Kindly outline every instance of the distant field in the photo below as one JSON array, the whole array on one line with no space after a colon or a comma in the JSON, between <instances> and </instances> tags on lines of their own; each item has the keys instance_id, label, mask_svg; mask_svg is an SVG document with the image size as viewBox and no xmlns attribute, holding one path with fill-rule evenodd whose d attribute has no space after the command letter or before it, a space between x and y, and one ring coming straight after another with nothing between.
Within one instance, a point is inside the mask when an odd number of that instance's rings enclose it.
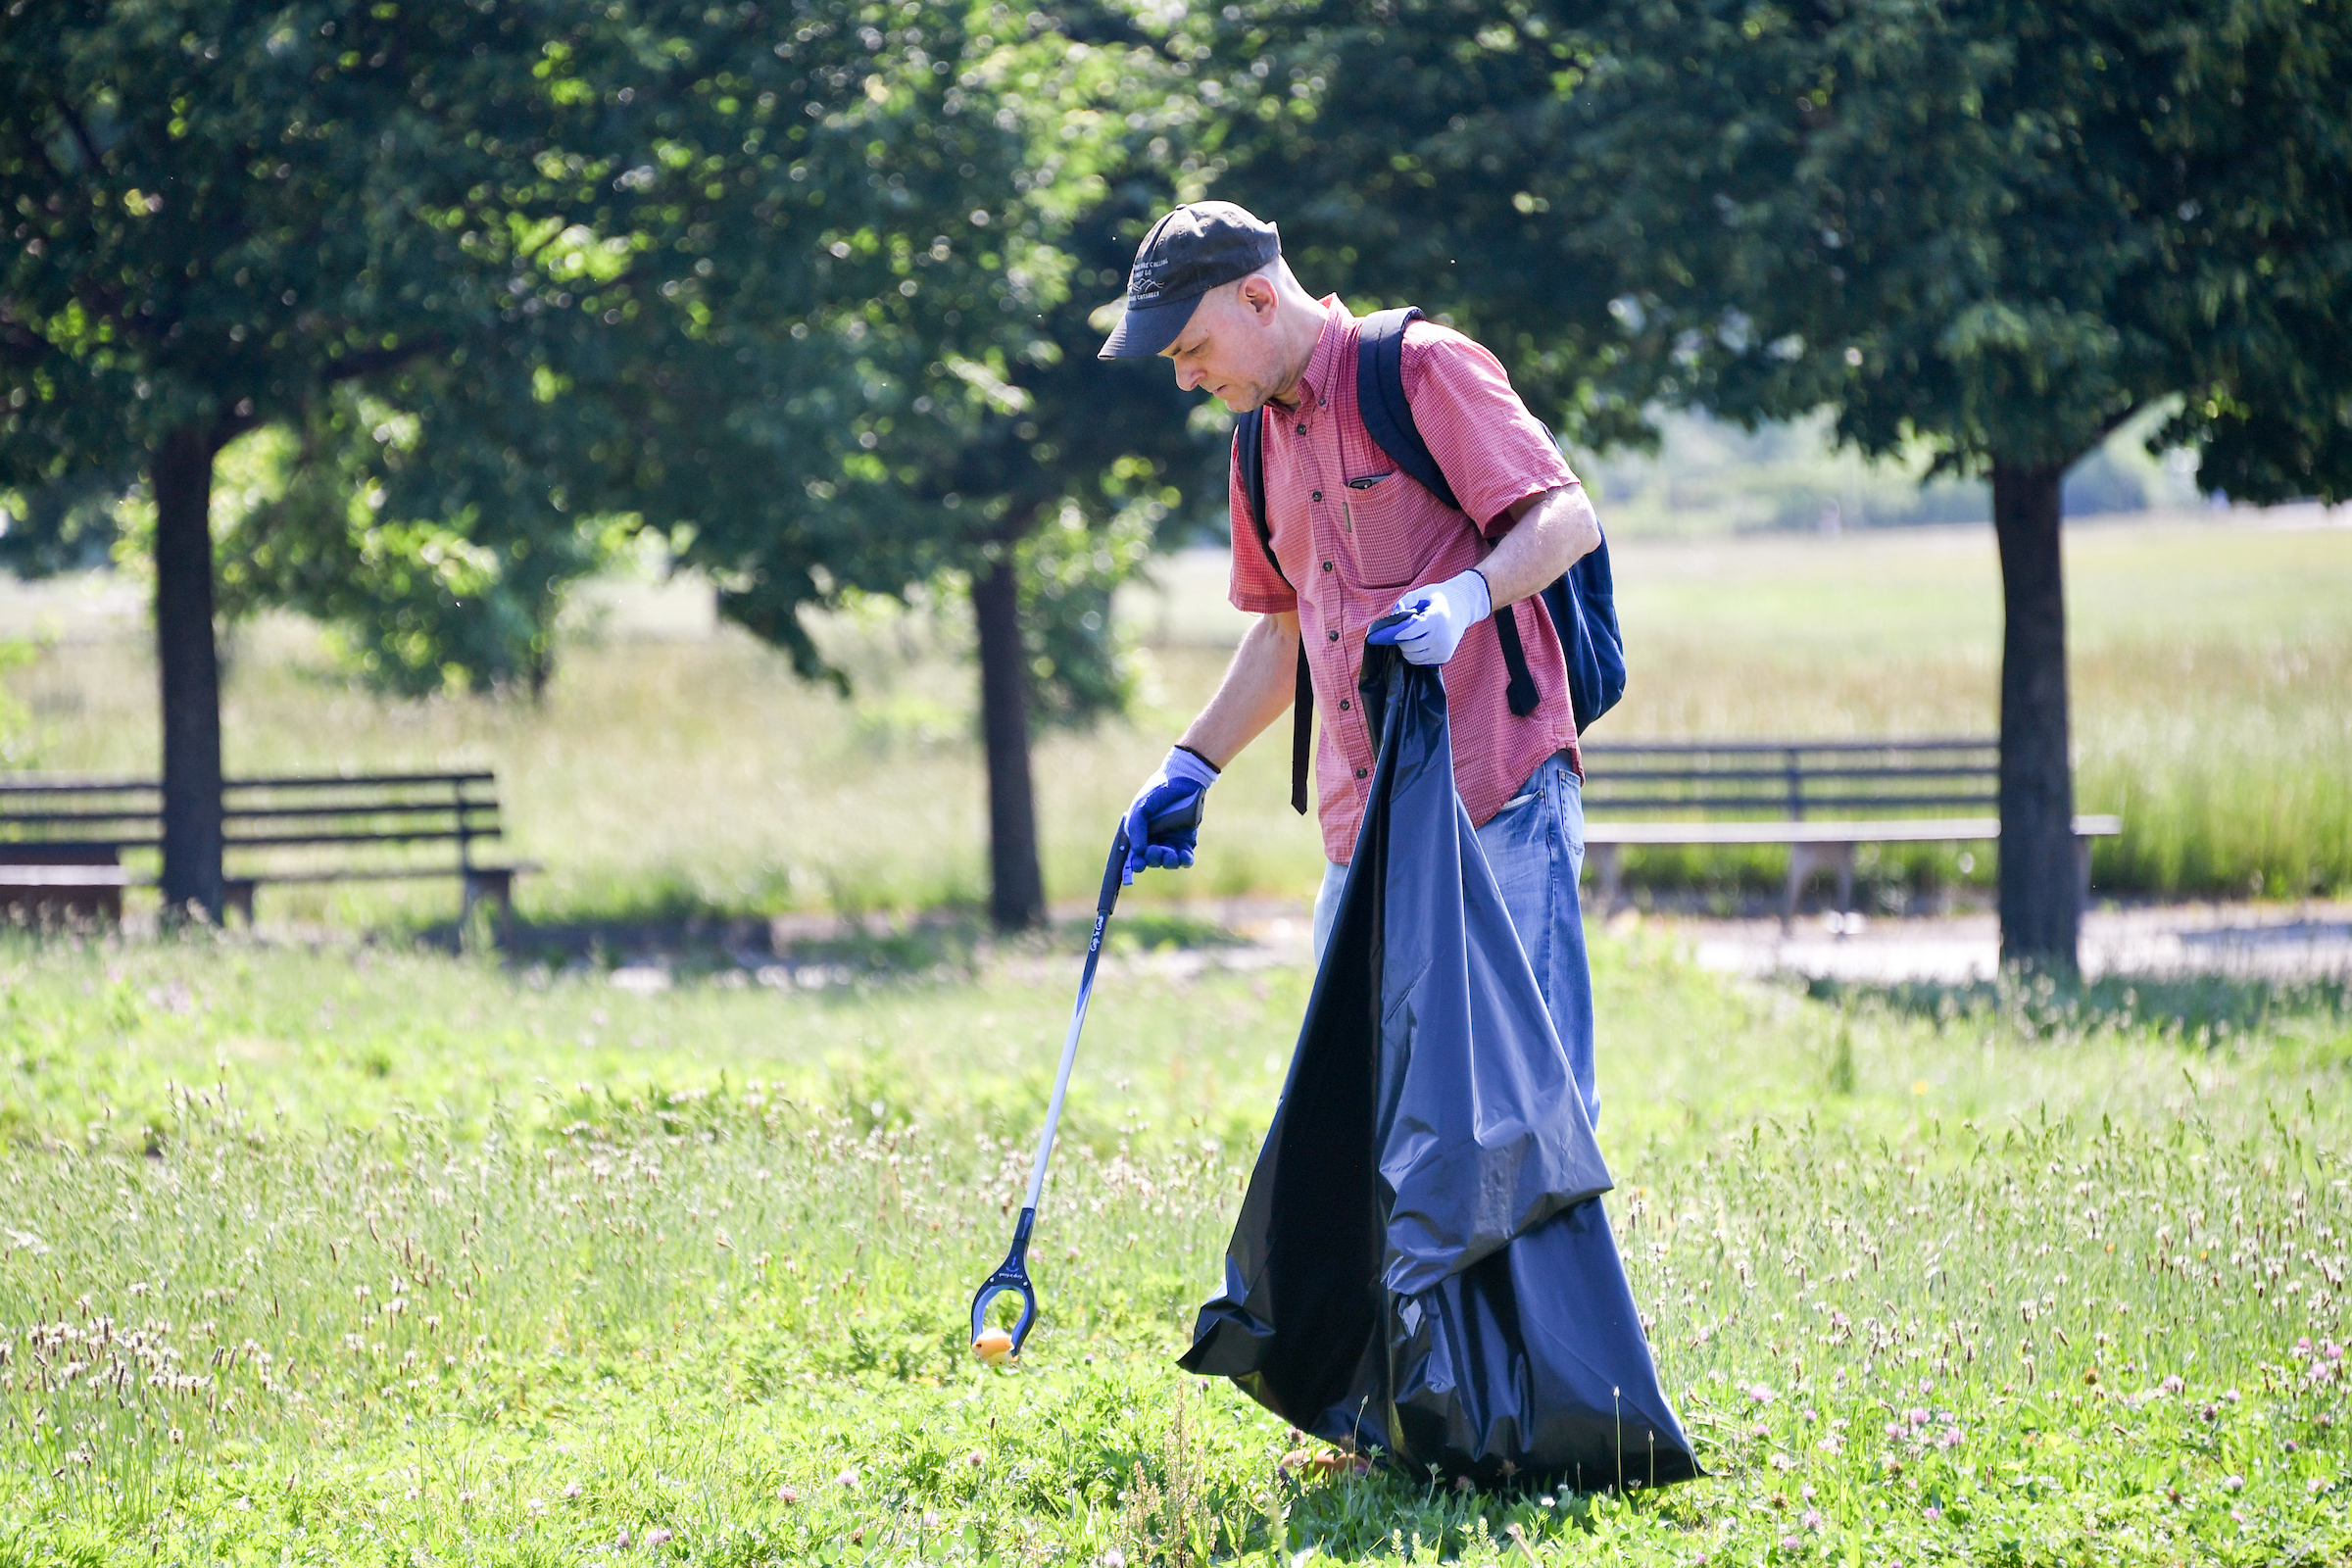
<instances>
[{"instance_id":1,"label":"distant field","mask_svg":"<svg viewBox=\"0 0 2352 1568\"><path fill-rule=\"evenodd\" d=\"M231 770L487 764L500 770L514 853L546 868L522 883L525 911L546 918L700 909L885 908L977 902L985 890L982 784L962 626L894 620L830 624L824 635L860 677L853 702L796 683L781 660L737 632L716 629L693 589L613 586L591 595L545 704L484 696L407 704L368 696L337 675L312 627L282 619L244 629L230 644L225 746ZM2081 808L2123 814L2125 837L2100 847L2094 880L2107 893L2293 894L2352 886L2352 529L2307 514L2204 515L2070 525L2069 565ZM2000 595L1989 530L1965 527L1618 545L1614 555L1633 675L1627 698L1596 734L1689 737L1990 733L1996 714ZM1152 695L1131 722L1042 740L1036 757L1049 882L1057 899L1089 892L1118 808L1215 680L1241 618L1222 605L1222 554L1168 558L1157 595L1136 595L1125 610L1153 659ZM0 590L0 634L40 641L29 661L4 676L25 712L5 745L13 766L151 771L156 761L155 679L133 586L99 581ZM1276 734L1248 753L1213 795L1200 866L1149 896L1305 895L1320 870L1317 837L1287 809L1287 737ZM429 918L446 911L452 890L427 886L265 893L264 917ZM1741 858L1651 856L1635 878L1735 893L1778 878L1776 853ZM1949 852L1889 858L1871 869L1875 894L1889 905L1990 873L1984 853L1965 879Z\"/></svg>"}]
</instances>

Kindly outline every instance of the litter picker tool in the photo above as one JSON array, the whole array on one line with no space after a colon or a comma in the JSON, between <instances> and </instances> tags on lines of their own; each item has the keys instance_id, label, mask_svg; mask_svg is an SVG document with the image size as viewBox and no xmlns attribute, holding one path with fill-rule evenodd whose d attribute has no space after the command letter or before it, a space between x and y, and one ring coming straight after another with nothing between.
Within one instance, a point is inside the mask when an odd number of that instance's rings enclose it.
<instances>
[{"instance_id":1,"label":"litter picker tool","mask_svg":"<svg viewBox=\"0 0 2352 1568\"><path fill-rule=\"evenodd\" d=\"M1023 1204L1006 1258L982 1284L970 1303L970 1330L975 1349L981 1348L987 1331L986 1311L997 1296L1015 1292L1022 1299L1022 1310L1010 1333L1008 1344L981 1352L993 1361L1017 1354L1038 1319L1037 1301L1025 1261L1108 921L1119 894L1130 844L1123 819L1105 867L1081 978ZM1198 795L1149 823L1151 832L1197 827L1201 819L1201 799Z\"/></svg>"}]
</instances>

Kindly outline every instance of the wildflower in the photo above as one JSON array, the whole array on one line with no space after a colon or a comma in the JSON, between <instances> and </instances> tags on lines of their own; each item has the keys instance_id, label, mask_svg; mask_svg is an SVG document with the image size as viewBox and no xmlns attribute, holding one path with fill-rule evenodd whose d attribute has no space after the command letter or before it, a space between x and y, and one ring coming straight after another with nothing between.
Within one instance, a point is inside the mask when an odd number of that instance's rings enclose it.
<instances>
[{"instance_id":1,"label":"wildflower","mask_svg":"<svg viewBox=\"0 0 2352 1568\"><path fill-rule=\"evenodd\" d=\"M1844 1446L1842 1438L1834 1433L1819 1441L1816 1446L1818 1450L1827 1454L1836 1455L1842 1452Z\"/></svg>"},{"instance_id":2,"label":"wildflower","mask_svg":"<svg viewBox=\"0 0 2352 1568\"><path fill-rule=\"evenodd\" d=\"M2224 1478L2223 1483L2224 1488L2231 1493L2241 1492L2245 1485L2244 1479L2241 1475L2231 1474Z\"/></svg>"},{"instance_id":3,"label":"wildflower","mask_svg":"<svg viewBox=\"0 0 2352 1568\"><path fill-rule=\"evenodd\" d=\"M1958 1446L1963 1440L1963 1430L1957 1426L1949 1426L1937 1437L1937 1446L1942 1449L1948 1449Z\"/></svg>"},{"instance_id":4,"label":"wildflower","mask_svg":"<svg viewBox=\"0 0 2352 1568\"><path fill-rule=\"evenodd\" d=\"M1126 1568L1126 1561L1123 1551L1114 1547L1103 1554L1100 1561L1102 1568Z\"/></svg>"},{"instance_id":5,"label":"wildflower","mask_svg":"<svg viewBox=\"0 0 2352 1568\"><path fill-rule=\"evenodd\" d=\"M1789 1535L1783 1538L1780 1544L1783 1549L1792 1551L1799 1549L1802 1544L1801 1537Z\"/></svg>"},{"instance_id":6,"label":"wildflower","mask_svg":"<svg viewBox=\"0 0 2352 1568\"><path fill-rule=\"evenodd\" d=\"M1815 1490L1809 1483L1800 1488L1800 1496L1807 1501L1813 1501L1816 1495Z\"/></svg>"},{"instance_id":7,"label":"wildflower","mask_svg":"<svg viewBox=\"0 0 2352 1568\"><path fill-rule=\"evenodd\" d=\"M789 1505L795 1503L799 1500L799 1495L796 1490L788 1485L778 1487L776 1496L779 1501Z\"/></svg>"},{"instance_id":8,"label":"wildflower","mask_svg":"<svg viewBox=\"0 0 2352 1568\"><path fill-rule=\"evenodd\" d=\"M562 1492L562 1495L567 1499L576 1498L582 1494L582 1487L576 1480L565 1485Z\"/></svg>"},{"instance_id":9,"label":"wildflower","mask_svg":"<svg viewBox=\"0 0 2352 1568\"><path fill-rule=\"evenodd\" d=\"M544 1499L539 1497L528 1498L525 1504L526 1512L531 1515L536 1516L543 1514L546 1507Z\"/></svg>"},{"instance_id":10,"label":"wildflower","mask_svg":"<svg viewBox=\"0 0 2352 1568\"><path fill-rule=\"evenodd\" d=\"M1760 1405L1769 1403L1776 1397L1775 1393L1770 1387L1760 1382L1745 1385L1743 1390L1754 1402Z\"/></svg>"},{"instance_id":11,"label":"wildflower","mask_svg":"<svg viewBox=\"0 0 2352 1568\"><path fill-rule=\"evenodd\" d=\"M1924 1509L1923 1517L1929 1522L1937 1522L1942 1516L1942 1509L1937 1505L1931 1504Z\"/></svg>"},{"instance_id":12,"label":"wildflower","mask_svg":"<svg viewBox=\"0 0 2352 1568\"><path fill-rule=\"evenodd\" d=\"M1909 1425L1913 1427L1922 1427L1928 1424L1931 1418L1930 1412L1922 1407L1911 1407L1907 1413L1907 1420Z\"/></svg>"},{"instance_id":13,"label":"wildflower","mask_svg":"<svg viewBox=\"0 0 2352 1568\"><path fill-rule=\"evenodd\" d=\"M2181 1393L2185 1387L2183 1379L2177 1374L2167 1376L2160 1382L2157 1392L2162 1395L2174 1395Z\"/></svg>"},{"instance_id":14,"label":"wildflower","mask_svg":"<svg viewBox=\"0 0 2352 1568\"><path fill-rule=\"evenodd\" d=\"M939 1527L940 1517L936 1510L927 1509L922 1518L922 1524L925 1529L935 1529Z\"/></svg>"},{"instance_id":15,"label":"wildflower","mask_svg":"<svg viewBox=\"0 0 2352 1568\"><path fill-rule=\"evenodd\" d=\"M459 1492L458 1500L461 1505L470 1505L475 1499L475 1494L470 1489Z\"/></svg>"},{"instance_id":16,"label":"wildflower","mask_svg":"<svg viewBox=\"0 0 2352 1568\"><path fill-rule=\"evenodd\" d=\"M631 1544L631 1534L625 1526L619 1529L616 1536L614 1544L616 1549L626 1549Z\"/></svg>"},{"instance_id":17,"label":"wildflower","mask_svg":"<svg viewBox=\"0 0 2352 1568\"><path fill-rule=\"evenodd\" d=\"M2312 1496L2317 1497L2329 1490L2329 1483L2322 1478L2315 1477L2306 1482L2307 1493Z\"/></svg>"},{"instance_id":18,"label":"wildflower","mask_svg":"<svg viewBox=\"0 0 2352 1568\"><path fill-rule=\"evenodd\" d=\"M663 1527L657 1527L646 1534L645 1544L648 1549L658 1548L672 1540L672 1532Z\"/></svg>"},{"instance_id":19,"label":"wildflower","mask_svg":"<svg viewBox=\"0 0 2352 1568\"><path fill-rule=\"evenodd\" d=\"M1807 1424L1818 1422L1820 1418L1817 1411L1809 1406L1802 1411L1802 1418Z\"/></svg>"},{"instance_id":20,"label":"wildflower","mask_svg":"<svg viewBox=\"0 0 2352 1568\"><path fill-rule=\"evenodd\" d=\"M833 1479L836 1485L855 1490L858 1485L859 1479L856 1467L848 1467L841 1472Z\"/></svg>"},{"instance_id":21,"label":"wildflower","mask_svg":"<svg viewBox=\"0 0 2352 1568\"><path fill-rule=\"evenodd\" d=\"M1800 1517L1800 1524L1809 1531L1819 1531L1823 1526L1824 1518L1818 1509L1807 1508Z\"/></svg>"}]
</instances>

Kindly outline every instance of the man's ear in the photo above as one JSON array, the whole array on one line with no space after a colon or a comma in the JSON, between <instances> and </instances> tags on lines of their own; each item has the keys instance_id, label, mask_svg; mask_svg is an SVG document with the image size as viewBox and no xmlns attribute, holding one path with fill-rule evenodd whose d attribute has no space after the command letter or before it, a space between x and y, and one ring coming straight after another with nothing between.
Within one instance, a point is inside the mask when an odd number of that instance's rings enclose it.
<instances>
[{"instance_id":1,"label":"man's ear","mask_svg":"<svg viewBox=\"0 0 2352 1568\"><path fill-rule=\"evenodd\" d=\"M1238 299L1254 320L1261 322L1273 313L1279 295L1270 279L1260 274L1252 274L1240 281Z\"/></svg>"}]
</instances>

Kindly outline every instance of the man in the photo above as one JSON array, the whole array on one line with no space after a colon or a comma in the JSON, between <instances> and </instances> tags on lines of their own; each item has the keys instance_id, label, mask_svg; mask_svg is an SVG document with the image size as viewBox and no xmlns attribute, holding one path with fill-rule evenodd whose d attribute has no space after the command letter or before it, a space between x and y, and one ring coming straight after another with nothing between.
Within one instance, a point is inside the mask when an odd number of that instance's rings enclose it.
<instances>
[{"instance_id":1,"label":"man","mask_svg":"<svg viewBox=\"0 0 2352 1568\"><path fill-rule=\"evenodd\" d=\"M1560 641L1537 594L1600 541L1594 511L1545 427L1524 408L1494 357L1464 336L1424 320L1409 324L1402 343L1402 378L1414 420L1462 508L1455 511L1397 469L1369 436L1356 408L1356 320L1336 296L1310 297L1283 263L1276 228L1230 202L1180 206L1146 235L1131 275L1124 314L1101 358L1167 357L1183 389L1204 388L1238 414L1264 407L1262 466L1273 561L1266 560L1238 471L1232 476L1232 603L1255 615L1215 694L1134 799L1127 873L1193 863L1198 829L1150 837L1145 823L1210 787L1229 760L1290 707L1302 635L1322 729L1315 763L1327 870L1315 905L1314 953L1320 963L1362 815L1376 756L1355 691L1366 631L1394 609L1410 617L1385 634L1412 663L1446 665L1457 786L1547 1004L1589 1111L1597 1121L1590 980L1576 895L1584 836L1577 742ZM1511 713L1495 614L1513 614L1541 699L1524 717Z\"/></svg>"}]
</instances>

